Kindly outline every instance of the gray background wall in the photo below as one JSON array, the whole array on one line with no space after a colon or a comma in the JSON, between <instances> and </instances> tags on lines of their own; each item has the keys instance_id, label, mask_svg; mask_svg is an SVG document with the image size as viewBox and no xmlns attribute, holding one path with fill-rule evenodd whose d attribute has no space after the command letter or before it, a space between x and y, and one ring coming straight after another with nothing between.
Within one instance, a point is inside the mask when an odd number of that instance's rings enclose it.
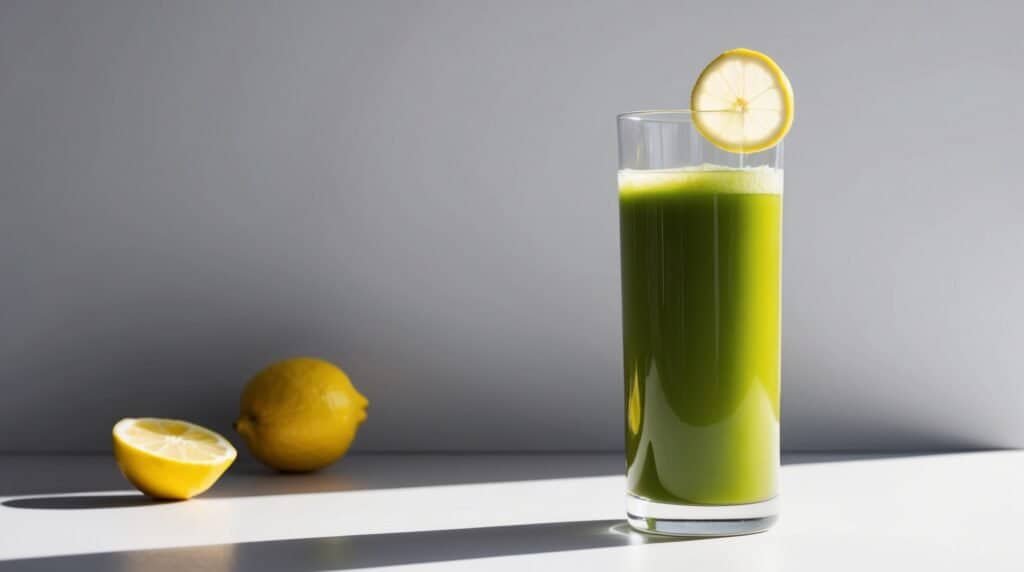
<instances>
[{"instance_id":1,"label":"gray background wall","mask_svg":"<svg viewBox=\"0 0 1024 572\"><path fill-rule=\"evenodd\" d=\"M122 416L158 415L188 418L227 431L244 381L268 361L294 354L317 354L340 362L373 404L360 449L613 449L620 446L620 342L614 115L631 109L682 106L701 66L723 49L744 45L771 53L786 69L797 91L797 121L787 141L784 375L784 443L788 449L868 449L1024 446L1023 272L1024 204L1019 163L1024 84L1018 22L1011 3L795 2L152 2L96 0L89 2L3 2L0 15L0 450L104 450L112 423Z\"/></svg>"}]
</instances>

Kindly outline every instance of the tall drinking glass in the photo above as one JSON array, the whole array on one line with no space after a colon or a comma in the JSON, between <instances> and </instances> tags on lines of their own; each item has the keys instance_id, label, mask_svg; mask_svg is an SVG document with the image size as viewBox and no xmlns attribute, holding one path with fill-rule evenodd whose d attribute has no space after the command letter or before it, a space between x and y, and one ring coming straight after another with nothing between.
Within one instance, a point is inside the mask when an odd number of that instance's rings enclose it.
<instances>
[{"instance_id":1,"label":"tall drinking glass","mask_svg":"<svg viewBox=\"0 0 1024 572\"><path fill-rule=\"evenodd\" d=\"M689 111L647 111L619 115L619 188L623 321L628 521L637 530L670 535L711 536L753 533L767 529L776 520L779 455L780 388L781 230L783 177L781 145L755 154L736 154L717 149L694 129Z\"/></svg>"}]
</instances>

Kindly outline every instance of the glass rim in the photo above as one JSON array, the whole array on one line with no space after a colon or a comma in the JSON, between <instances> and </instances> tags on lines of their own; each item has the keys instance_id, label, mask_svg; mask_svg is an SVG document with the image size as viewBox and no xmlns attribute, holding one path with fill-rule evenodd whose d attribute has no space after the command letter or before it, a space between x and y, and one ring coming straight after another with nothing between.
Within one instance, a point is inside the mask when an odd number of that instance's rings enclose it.
<instances>
[{"instance_id":1,"label":"glass rim","mask_svg":"<svg viewBox=\"0 0 1024 572\"><path fill-rule=\"evenodd\" d=\"M651 110L641 110L628 112L620 114L616 117L620 121L649 121L669 123L691 123L693 111L689 109L653 109Z\"/></svg>"},{"instance_id":2,"label":"glass rim","mask_svg":"<svg viewBox=\"0 0 1024 572\"><path fill-rule=\"evenodd\" d=\"M616 117L620 121L638 121L672 123L692 123L692 117L696 112L690 109L654 109L650 110L641 110L628 112L620 114ZM698 112L703 114L714 113L734 113L729 110L707 110Z\"/></svg>"}]
</instances>

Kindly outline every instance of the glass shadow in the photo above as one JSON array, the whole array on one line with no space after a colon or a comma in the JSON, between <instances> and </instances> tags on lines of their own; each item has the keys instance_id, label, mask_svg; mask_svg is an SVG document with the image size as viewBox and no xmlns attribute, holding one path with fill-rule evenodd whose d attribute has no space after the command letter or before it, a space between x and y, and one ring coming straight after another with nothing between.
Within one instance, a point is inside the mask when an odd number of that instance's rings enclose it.
<instances>
[{"instance_id":1,"label":"glass shadow","mask_svg":"<svg viewBox=\"0 0 1024 572\"><path fill-rule=\"evenodd\" d=\"M666 542L689 542L693 540L648 536L631 531L621 520L595 520L521 525L267 541L190 547L113 552L0 561L0 572L24 572L73 570L83 572L115 570L157 572L179 572L183 569L221 572L236 571L254 572L288 570L299 572L360 569L372 567L554 552Z\"/></svg>"}]
</instances>

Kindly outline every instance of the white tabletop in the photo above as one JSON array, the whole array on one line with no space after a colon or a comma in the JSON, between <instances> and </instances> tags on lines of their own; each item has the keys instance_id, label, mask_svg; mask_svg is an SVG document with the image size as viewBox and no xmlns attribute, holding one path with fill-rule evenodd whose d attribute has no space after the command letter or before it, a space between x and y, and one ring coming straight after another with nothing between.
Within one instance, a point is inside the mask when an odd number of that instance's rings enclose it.
<instances>
[{"instance_id":1,"label":"white tabletop","mask_svg":"<svg viewBox=\"0 0 1024 572\"><path fill-rule=\"evenodd\" d=\"M382 568L413 571L632 570L755 571L930 570L1024 570L1024 546L1018 535L1024 528L1024 451L892 456L822 455L789 457L782 471L782 515L778 525L767 533L743 537L674 541L632 533L623 527L623 464L620 455L356 455L325 472L309 475L277 475L254 465L237 465L207 494L187 502L153 503L130 489L107 456L0 456L0 570L212 570L340 570Z\"/></svg>"}]
</instances>

